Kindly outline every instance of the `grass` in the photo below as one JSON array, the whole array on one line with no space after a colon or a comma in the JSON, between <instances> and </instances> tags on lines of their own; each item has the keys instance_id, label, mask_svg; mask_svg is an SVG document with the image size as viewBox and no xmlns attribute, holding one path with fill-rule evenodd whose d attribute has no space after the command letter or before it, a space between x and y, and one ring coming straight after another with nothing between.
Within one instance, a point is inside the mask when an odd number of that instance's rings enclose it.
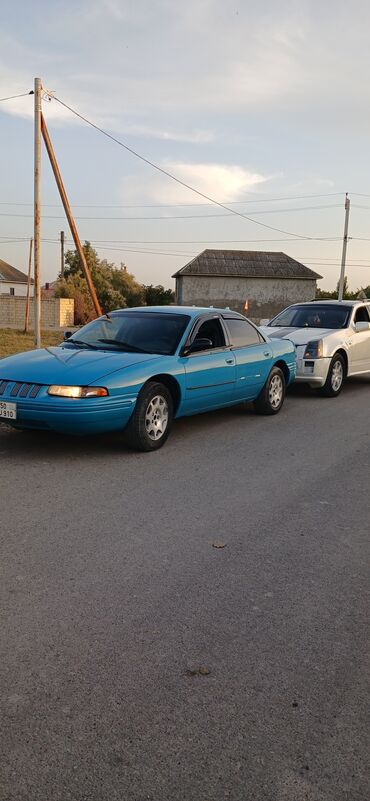
<instances>
[{"instance_id":1,"label":"grass","mask_svg":"<svg viewBox=\"0 0 370 801\"><path fill-rule=\"evenodd\" d=\"M10 329L0 329L0 358L24 351L35 349L34 340L34 336L33 332L26 334L20 330ZM63 339L63 332L57 331L43 331L41 336L42 346L45 347L60 344Z\"/></svg>"}]
</instances>

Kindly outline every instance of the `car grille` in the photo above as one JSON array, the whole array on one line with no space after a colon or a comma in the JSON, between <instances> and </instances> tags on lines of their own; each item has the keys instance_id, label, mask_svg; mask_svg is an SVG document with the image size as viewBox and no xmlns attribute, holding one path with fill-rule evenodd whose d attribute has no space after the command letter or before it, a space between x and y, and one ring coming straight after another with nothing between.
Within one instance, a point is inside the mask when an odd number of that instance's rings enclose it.
<instances>
[{"instance_id":1,"label":"car grille","mask_svg":"<svg viewBox=\"0 0 370 801\"><path fill-rule=\"evenodd\" d=\"M29 398L33 399L37 397L42 387L42 384L37 384L22 382L15 382L4 379L0 379L0 397L21 398Z\"/></svg>"}]
</instances>

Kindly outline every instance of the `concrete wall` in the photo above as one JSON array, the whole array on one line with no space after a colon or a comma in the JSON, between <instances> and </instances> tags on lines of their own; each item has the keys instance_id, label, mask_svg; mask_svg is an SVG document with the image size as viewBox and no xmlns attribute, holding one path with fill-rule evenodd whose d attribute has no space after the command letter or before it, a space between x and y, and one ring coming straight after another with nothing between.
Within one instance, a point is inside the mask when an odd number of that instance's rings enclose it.
<instances>
[{"instance_id":1,"label":"concrete wall","mask_svg":"<svg viewBox=\"0 0 370 801\"><path fill-rule=\"evenodd\" d=\"M41 305L41 325L43 329L53 329L55 330L67 328L74 325L74 299L54 298L42 300ZM0 328L9 328L24 329L25 315L26 299L22 297L4 295L0 295ZM34 306L33 299L31 299L30 306L30 315L29 319L30 329L33 329L34 315Z\"/></svg>"},{"instance_id":2,"label":"concrete wall","mask_svg":"<svg viewBox=\"0 0 370 801\"><path fill-rule=\"evenodd\" d=\"M242 313L258 322L262 318L270 318L287 306L293 303L314 300L316 289L316 281L307 279L261 279L237 277L197 276L181 276L176 279L176 301L181 305L228 307ZM245 310L245 303L248 299L248 310Z\"/></svg>"},{"instance_id":3,"label":"concrete wall","mask_svg":"<svg viewBox=\"0 0 370 801\"><path fill-rule=\"evenodd\" d=\"M27 283L8 282L0 280L0 295L3 294L10 295L10 288L14 289L14 295L18 297L26 297L27 291ZM31 297L33 294L33 286L31 286Z\"/></svg>"}]
</instances>

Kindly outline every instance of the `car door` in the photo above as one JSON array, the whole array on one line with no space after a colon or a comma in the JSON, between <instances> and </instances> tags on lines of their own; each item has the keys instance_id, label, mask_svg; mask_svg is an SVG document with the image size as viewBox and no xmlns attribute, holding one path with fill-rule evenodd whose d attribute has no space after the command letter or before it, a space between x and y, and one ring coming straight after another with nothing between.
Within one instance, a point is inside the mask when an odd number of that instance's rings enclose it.
<instances>
[{"instance_id":1,"label":"car door","mask_svg":"<svg viewBox=\"0 0 370 801\"><path fill-rule=\"evenodd\" d=\"M350 336L351 342L349 346L349 372L350 374L370 371L370 328L363 331L357 331L353 330L357 322L366 322L370 324L370 317L368 307L364 305L356 307L353 317L351 334Z\"/></svg>"},{"instance_id":2,"label":"car door","mask_svg":"<svg viewBox=\"0 0 370 801\"><path fill-rule=\"evenodd\" d=\"M257 397L268 377L272 364L272 348L270 343L264 340L257 328L244 318L229 315L224 321L228 331L230 344L236 359L236 378L234 396L236 401L250 400Z\"/></svg>"},{"instance_id":3,"label":"car door","mask_svg":"<svg viewBox=\"0 0 370 801\"><path fill-rule=\"evenodd\" d=\"M236 377L236 360L226 340L226 333L219 315L213 315L201 316L196 323L185 346L192 344L195 339L204 338L211 340L212 346L200 352L192 353L182 357L185 371L185 394L184 411L189 414L208 410L232 403L233 399Z\"/></svg>"}]
</instances>

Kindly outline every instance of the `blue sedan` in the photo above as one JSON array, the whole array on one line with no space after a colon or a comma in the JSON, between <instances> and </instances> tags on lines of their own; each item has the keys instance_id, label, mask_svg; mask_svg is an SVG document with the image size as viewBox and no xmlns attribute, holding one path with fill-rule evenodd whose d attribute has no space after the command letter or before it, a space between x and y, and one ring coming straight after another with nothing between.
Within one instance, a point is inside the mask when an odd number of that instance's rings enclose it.
<instances>
[{"instance_id":1,"label":"blue sedan","mask_svg":"<svg viewBox=\"0 0 370 801\"><path fill-rule=\"evenodd\" d=\"M167 307L144 307L114 311L91 322L72 335L66 334L62 345L11 356L0 361L0 420L20 429L47 429L67 434L91 434L110 431L125 432L127 441L133 448L145 451L155 450L163 445L169 435L173 419L253 400L257 412L264 414L276 414L283 406L286 386L295 379L296 363L294 344L287 340L268 340L247 318L230 310L171 306Z\"/></svg>"}]
</instances>

